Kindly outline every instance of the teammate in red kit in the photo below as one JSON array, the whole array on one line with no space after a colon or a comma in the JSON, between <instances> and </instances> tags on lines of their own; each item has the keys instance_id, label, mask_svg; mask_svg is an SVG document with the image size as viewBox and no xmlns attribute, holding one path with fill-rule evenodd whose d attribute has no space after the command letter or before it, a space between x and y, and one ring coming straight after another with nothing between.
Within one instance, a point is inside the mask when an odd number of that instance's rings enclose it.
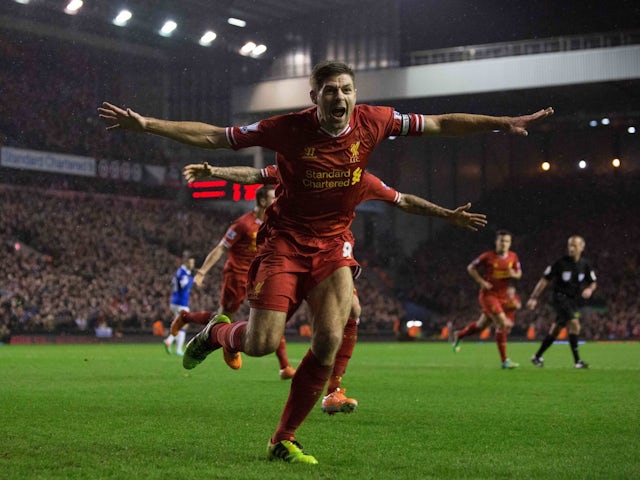
<instances>
[{"instance_id":1,"label":"teammate in red kit","mask_svg":"<svg viewBox=\"0 0 640 480\"><path fill-rule=\"evenodd\" d=\"M505 230L499 230L496 234L495 249L483 253L471 262L467 267L467 271L480 286L479 301L482 311L478 320L469 324L461 330L454 332L454 341L453 348L454 352L460 351L460 342L464 337L483 330L491 322L495 328L495 338L501 360L501 368L506 369L518 368L519 364L511 361L507 356L506 351L507 335L513 325L512 321L505 314L504 305L508 302L507 292L510 282L521 278L522 272L517 253L510 251L512 239L511 233ZM482 274L477 270L482 269Z\"/></svg>"},{"instance_id":2,"label":"teammate in red kit","mask_svg":"<svg viewBox=\"0 0 640 480\"><path fill-rule=\"evenodd\" d=\"M317 459L304 452L294 434L320 397L329 376L342 340L353 297L352 269L359 267L352 254L353 237L349 229L354 213L363 174L373 149L390 136L460 135L498 130L526 136L528 126L552 114L551 108L521 117L497 117L468 114L425 115L419 114L400 114L391 107L356 105L355 74L351 68L340 62L326 61L315 66L312 71L310 97L314 106L299 112L275 116L250 125L225 128L198 122L175 122L142 116L130 109L125 110L105 102L98 112L110 129L125 129L156 134L194 146L213 149L261 146L279 153L278 166L280 183L276 190L276 200L268 209L266 219L258 234L258 251L249 273L249 298L251 309L249 321L230 324L225 316L217 316L189 343L182 364L189 370L202 362L210 352L223 347L230 351L241 351L251 356L261 356L275 351L283 334L288 312L306 299L313 320L311 346L299 365L278 426L268 443L268 457L294 463L317 464Z\"/></svg>"},{"instance_id":3,"label":"teammate in red kit","mask_svg":"<svg viewBox=\"0 0 640 480\"><path fill-rule=\"evenodd\" d=\"M511 324L507 330L507 334L510 333L511 328L515 323L515 316L516 312L522 308L522 302L520 297L516 290L515 286L511 285L507 288L506 295L506 299L502 306L506 317L508 321L507 325Z\"/></svg>"},{"instance_id":4,"label":"teammate in red kit","mask_svg":"<svg viewBox=\"0 0 640 480\"><path fill-rule=\"evenodd\" d=\"M461 206L454 210L447 209L411 194L400 193L369 172L365 172L362 178L363 188L361 188L358 203L370 200L384 201L397 207L405 212L425 216L432 216L445 219L454 225L476 231L487 224L486 215L467 212L471 204ZM358 405L358 401L345 395L346 389L342 388L341 382L357 340L357 332L361 308L355 288L351 310L344 330L342 343L337 353L333 369L328 381L326 394L322 401L322 410L326 413L332 414L340 412L346 413L353 412ZM191 164L184 167L184 176L188 182L216 177L243 184L279 183L277 165L270 165L261 169L245 166L223 167L212 166L205 162L204 164Z\"/></svg>"},{"instance_id":5,"label":"teammate in red kit","mask_svg":"<svg viewBox=\"0 0 640 480\"><path fill-rule=\"evenodd\" d=\"M247 296L246 284L249 267L257 251L256 238L259 227L263 222L265 209L274 201L274 187L270 185L264 185L256 191L256 204L254 208L234 221L218 244L209 252L202 265L196 272L194 282L197 287L201 287L205 276L226 252L227 258L223 270L223 279L220 300L220 306L217 313L226 315L231 321ZM171 332L179 332L187 323L207 324L213 316L213 312L188 312L184 311L171 323ZM282 380L291 379L295 373L295 369L290 366L286 350L286 342L283 336L278 347L275 352L280 366L279 375ZM233 369L239 369L242 365L242 359L240 353L223 350L225 361Z\"/></svg>"},{"instance_id":6,"label":"teammate in red kit","mask_svg":"<svg viewBox=\"0 0 640 480\"><path fill-rule=\"evenodd\" d=\"M502 306L506 317L508 321L505 330L508 337L515 322L515 313L522 308L522 304L520 296L517 294L514 286L510 285L507 289L506 294L506 299ZM454 344L454 352L460 352L460 347L459 343L456 347ZM491 326L487 321L485 328L490 328ZM480 338L486 338L482 334Z\"/></svg>"}]
</instances>

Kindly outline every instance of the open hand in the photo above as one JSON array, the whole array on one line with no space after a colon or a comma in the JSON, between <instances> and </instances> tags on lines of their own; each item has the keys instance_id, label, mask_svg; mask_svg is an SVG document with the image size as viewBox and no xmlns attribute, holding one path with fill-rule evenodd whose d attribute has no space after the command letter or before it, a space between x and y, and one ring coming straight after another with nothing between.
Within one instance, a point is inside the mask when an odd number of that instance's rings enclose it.
<instances>
[{"instance_id":1,"label":"open hand","mask_svg":"<svg viewBox=\"0 0 640 480\"><path fill-rule=\"evenodd\" d=\"M508 117L509 128L506 132L518 135L527 136L528 134L527 128L532 125L545 119L553 115L554 111L552 107L548 107L532 114L516 117Z\"/></svg>"},{"instance_id":2,"label":"open hand","mask_svg":"<svg viewBox=\"0 0 640 480\"><path fill-rule=\"evenodd\" d=\"M207 179L212 177L211 167L209 166L207 162L204 162L200 164L192 164L186 165L183 169L183 175L187 182L191 183L195 181L200 180Z\"/></svg>"},{"instance_id":3,"label":"open hand","mask_svg":"<svg viewBox=\"0 0 640 480\"><path fill-rule=\"evenodd\" d=\"M472 213L467 211L471 208L471 202L466 204L455 209L449 219L450 222L457 226L469 229L469 230L476 231L481 228L483 228L487 225L486 214Z\"/></svg>"},{"instance_id":4,"label":"open hand","mask_svg":"<svg viewBox=\"0 0 640 480\"><path fill-rule=\"evenodd\" d=\"M103 102L102 107L98 107L99 116L107 125L106 130L121 129L143 132L145 130L146 122L145 118L132 110L128 108L125 110L107 102Z\"/></svg>"}]
</instances>

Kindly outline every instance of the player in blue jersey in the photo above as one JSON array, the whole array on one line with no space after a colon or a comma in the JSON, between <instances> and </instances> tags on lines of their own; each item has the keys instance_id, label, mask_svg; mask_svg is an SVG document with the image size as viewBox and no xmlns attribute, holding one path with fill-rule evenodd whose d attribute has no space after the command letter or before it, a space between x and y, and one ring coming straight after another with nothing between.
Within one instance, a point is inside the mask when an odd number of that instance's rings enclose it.
<instances>
[{"instance_id":1,"label":"player in blue jersey","mask_svg":"<svg viewBox=\"0 0 640 480\"><path fill-rule=\"evenodd\" d=\"M182 259L182 265L178 268L173 277L171 283L172 294L171 295L170 308L176 319L183 311L189 312L189 299L190 293L194 280L193 270L195 266L195 260L189 251L184 251ZM185 329L181 329L175 336L170 333L168 337L163 341L166 352L170 355L172 346L175 340L176 346L175 354L182 356L186 333Z\"/></svg>"}]
</instances>

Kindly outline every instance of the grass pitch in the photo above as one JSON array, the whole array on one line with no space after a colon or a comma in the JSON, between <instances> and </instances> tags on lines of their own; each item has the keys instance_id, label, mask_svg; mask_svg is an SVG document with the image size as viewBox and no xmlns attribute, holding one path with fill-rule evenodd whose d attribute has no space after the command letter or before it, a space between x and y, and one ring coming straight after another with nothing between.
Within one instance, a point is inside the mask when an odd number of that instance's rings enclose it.
<instances>
[{"instance_id":1,"label":"grass pitch","mask_svg":"<svg viewBox=\"0 0 640 480\"><path fill-rule=\"evenodd\" d=\"M258 359L245 358L241 371L227 369L218 352L193 371L182 370L180 358L166 354L160 344L0 346L0 479L257 479L513 479L636 479L640 477L640 351L639 343L581 345L581 353L592 369L574 370L568 345L555 345L545 354L546 366L540 370L527 362L538 344L509 344L510 357L522 365L515 371L500 370L496 345L464 342L460 353L453 354L449 345L426 343L359 343L343 383L350 395L360 400L359 410L350 415L325 416L317 406L298 432L298 440L321 462L316 467L265 461L266 443L276 426L290 386L278 378L278 363L273 355ZM290 343L289 356L295 367L309 345Z\"/></svg>"}]
</instances>

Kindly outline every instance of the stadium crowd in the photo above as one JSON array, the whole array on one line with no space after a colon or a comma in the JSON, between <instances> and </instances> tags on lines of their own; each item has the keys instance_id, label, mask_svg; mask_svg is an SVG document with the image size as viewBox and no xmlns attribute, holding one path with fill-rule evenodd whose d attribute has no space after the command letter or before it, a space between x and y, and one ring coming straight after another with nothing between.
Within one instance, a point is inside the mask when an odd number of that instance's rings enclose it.
<instances>
[{"instance_id":1,"label":"stadium crowd","mask_svg":"<svg viewBox=\"0 0 640 480\"><path fill-rule=\"evenodd\" d=\"M219 240L234 217L230 212L186 208L175 202L60 191L43 193L37 190L0 185L0 244L3 252L0 258L0 323L13 333L44 332L67 333L92 332L98 325L108 325L116 332L151 332L153 322L159 319L167 325L171 318L169 307L170 281L183 250L190 249L199 263ZM390 331L392 323L402 315L400 301L376 287L366 276L357 282L365 313L362 328L366 332ZM221 283L222 260L207 275L203 289L192 289L191 310L216 310ZM309 321L303 308L290 322L294 329ZM246 317L248 310L245 304L238 317Z\"/></svg>"},{"instance_id":2,"label":"stadium crowd","mask_svg":"<svg viewBox=\"0 0 640 480\"><path fill-rule=\"evenodd\" d=\"M63 333L92 332L99 324L109 325L116 332L150 332L153 321L169 322L169 282L184 248L193 251L199 263L224 232L234 215L229 212L184 207L175 202L66 191L46 191L0 185L0 269L0 324L12 332L52 332ZM478 210L495 213L492 225L508 225L514 233L514 249L520 256L525 274L516 289L525 301L548 262L564 253L566 238L577 231L587 238L586 256L593 262L599 277L599 289L582 322L584 338L605 340L640 338L640 288L637 281L640 260L632 242L640 233L633 209L616 209L613 202L604 201L614 188L617 196L630 192L632 179L590 194L599 196L598 208L578 203L565 213L535 215L548 220L532 228L521 216L512 217L499 213L497 206L508 200L515 211L528 195L499 192L487 196ZM466 264L482 251L492 248L492 231L472 235L446 227L436 239L421 246L392 276L409 282L396 281L396 289L390 288L383 269L372 265L356 283L363 308L361 333L389 335L395 322L408 319L403 300L426 307L430 312L422 329L426 336L436 336L447 322L459 326L478 316L475 285L467 275ZM192 289L192 310L216 308L223 262L219 262L206 278L203 290ZM519 311L514 335L523 335L532 324L538 332L545 332L554 317L547 301L536 312ZM289 323L295 329L309 322L304 307ZM555 206L554 192L544 194ZM241 319L248 311L245 305L239 313Z\"/></svg>"},{"instance_id":3,"label":"stadium crowd","mask_svg":"<svg viewBox=\"0 0 640 480\"><path fill-rule=\"evenodd\" d=\"M108 88L110 92L117 93L121 83L106 66L93 60L87 50L77 45L67 44L63 50L41 39L17 36L0 38L0 68L3 73L0 77L0 145L103 158L126 160L138 160L144 158L146 163L168 165L168 158L156 142L148 138L136 138L134 142L127 135L111 136L102 134L103 128L96 119L95 110L104 93L100 90Z\"/></svg>"},{"instance_id":4,"label":"stadium crowd","mask_svg":"<svg viewBox=\"0 0 640 480\"><path fill-rule=\"evenodd\" d=\"M207 221L204 213L192 214L173 207L168 203L60 192L52 195L30 190L4 187L0 192L2 212L0 237L3 250L1 265L4 275L0 283L2 320L14 331L76 331L94 327L101 323L108 323L116 330L148 327L155 319L167 320L170 277L177 266L179 252L185 248L203 251L211 237L225 228L224 218L219 225ZM193 304L212 302L210 295L199 294Z\"/></svg>"}]
</instances>

